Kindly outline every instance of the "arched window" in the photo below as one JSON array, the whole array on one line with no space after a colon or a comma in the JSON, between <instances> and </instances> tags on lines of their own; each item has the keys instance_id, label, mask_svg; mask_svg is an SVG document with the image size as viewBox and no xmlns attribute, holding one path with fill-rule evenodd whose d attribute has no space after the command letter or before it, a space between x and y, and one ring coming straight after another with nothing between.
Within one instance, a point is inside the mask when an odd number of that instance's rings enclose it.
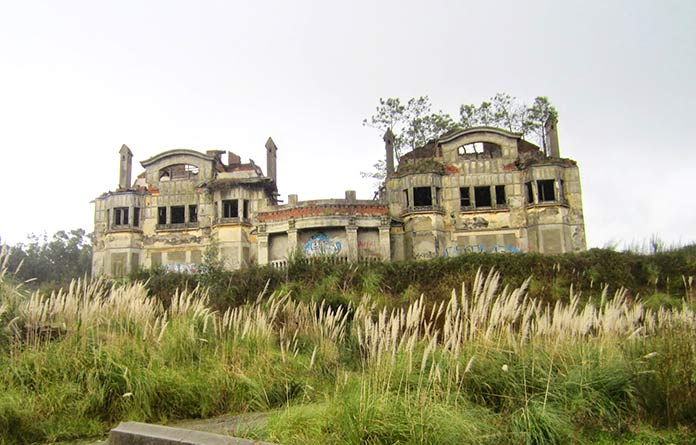
<instances>
[{"instance_id":1,"label":"arched window","mask_svg":"<svg viewBox=\"0 0 696 445\"><path fill-rule=\"evenodd\" d=\"M459 156L474 157L482 157L495 158L502 157L502 149L500 145L489 142L472 142L474 143L465 144L457 148Z\"/></svg>"},{"instance_id":2,"label":"arched window","mask_svg":"<svg viewBox=\"0 0 696 445\"><path fill-rule=\"evenodd\" d=\"M197 176L199 172L199 168L197 166L189 164L174 164L161 169L159 173L159 181L180 180L193 179Z\"/></svg>"}]
</instances>

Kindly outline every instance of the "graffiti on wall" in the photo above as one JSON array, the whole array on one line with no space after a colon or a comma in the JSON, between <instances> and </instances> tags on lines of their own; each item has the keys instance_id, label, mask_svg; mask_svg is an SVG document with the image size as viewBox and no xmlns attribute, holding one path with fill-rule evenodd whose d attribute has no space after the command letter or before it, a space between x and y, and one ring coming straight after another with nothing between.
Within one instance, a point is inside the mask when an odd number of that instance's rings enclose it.
<instances>
[{"instance_id":1,"label":"graffiti on wall","mask_svg":"<svg viewBox=\"0 0 696 445\"><path fill-rule=\"evenodd\" d=\"M376 242L372 240L358 240L358 249L363 250L375 250L377 246Z\"/></svg>"},{"instance_id":2,"label":"graffiti on wall","mask_svg":"<svg viewBox=\"0 0 696 445\"><path fill-rule=\"evenodd\" d=\"M483 244L478 245L462 246L452 246L445 249L442 256L449 257L455 257L461 255L472 253L521 253L520 249L510 245L505 245L495 244L491 246L487 246Z\"/></svg>"},{"instance_id":3,"label":"graffiti on wall","mask_svg":"<svg viewBox=\"0 0 696 445\"><path fill-rule=\"evenodd\" d=\"M172 263L165 266L165 272L170 273L184 273L195 274L199 272L199 264L176 263Z\"/></svg>"},{"instance_id":4,"label":"graffiti on wall","mask_svg":"<svg viewBox=\"0 0 696 445\"><path fill-rule=\"evenodd\" d=\"M334 256L339 254L342 249L342 245L341 241L329 238L325 233L319 233L313 236L305 244L304 251L307 256Z\"/></svg>"}]
</instances>

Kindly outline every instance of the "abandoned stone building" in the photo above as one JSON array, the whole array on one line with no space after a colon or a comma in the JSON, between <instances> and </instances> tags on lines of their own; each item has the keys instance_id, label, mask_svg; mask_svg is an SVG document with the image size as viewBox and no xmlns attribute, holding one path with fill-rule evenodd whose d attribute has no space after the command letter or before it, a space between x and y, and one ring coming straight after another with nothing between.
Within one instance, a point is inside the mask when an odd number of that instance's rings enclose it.
<instances>
[{"instance_id":1,"label":"abandoned stone building","mask_svg":"<svg viewBox=\"0 0 696 445\"><path fill-rule=\"evenodd\" d=\"M394 164L394 135L389 131L384 135L388 175L376 200L358 200L354 191L347 191L342 199L299 201L296 195L289 195L286 203L280 204L277 183L277 147L270 137L266 144L266 173L252 161L245 163L233 152L217 151L202 153L184 148L167 151L140 162L145 171L132 181L132 153L126 145L120 148L119 187L96 198L93 273L120 277L135 269L162 266L169 270L195 271L202 262L206 249L212 242L226 267L234 269L254 264L282 267L292 254L333 256L336 261L385 261L454 256L467 252L494 253L539 252L552 254L585 250L585 240L579 172L575 161L560 157L555 122L547 124L547 154L518 135L498 128L480 127L452 131L402 156L396 168Z\"/></svg>"}]
</instances>

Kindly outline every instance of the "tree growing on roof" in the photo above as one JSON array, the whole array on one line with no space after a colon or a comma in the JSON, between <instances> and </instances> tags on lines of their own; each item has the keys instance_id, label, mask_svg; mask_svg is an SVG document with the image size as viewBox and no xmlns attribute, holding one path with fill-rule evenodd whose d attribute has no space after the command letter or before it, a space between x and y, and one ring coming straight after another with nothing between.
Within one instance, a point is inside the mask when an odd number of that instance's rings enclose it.
<instances>
[{"instance_id":1,"label":"tree growing on roof","mask_svg":"<svg viewBox=\"0 0 696 445\"><path fill-rule=\"evenodd\" d=\"M545 125L550 118L557 120L559 114L546 96L537 96L531 106L519 101L508 93L498 93L480 105L470 104L462 104L459 109L459 119L455 120L448 114L442 111L432 112L432 105L428 96L412 98L403 103L400 98L381 98L374 114L363 120L363 126L373 127L383 133L390 128L394 134L394 148L397 164L402 154L426 143L453 129L464 129L476 126L489 126L501 128L517 133L521 133L523 137L539 145L547 153ZM361 172L361 177L375 179L380 183L386 178L386 165L383 159L373 164L373 171Z\"/></svg>"}]
</instances>

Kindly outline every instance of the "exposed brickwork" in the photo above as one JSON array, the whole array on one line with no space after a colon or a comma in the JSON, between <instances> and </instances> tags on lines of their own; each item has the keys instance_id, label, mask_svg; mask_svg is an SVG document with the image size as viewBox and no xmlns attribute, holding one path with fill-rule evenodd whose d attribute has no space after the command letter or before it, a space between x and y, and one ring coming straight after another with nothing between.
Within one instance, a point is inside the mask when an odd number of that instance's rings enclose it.
<instances>
[{"instance_id":1,"label":"exposed brickwork","mask_svg":"<svg viewBox=\"0 0 696 445\"><path fill-rule=\"evenodd\" d=\"M458 174L461 172L460 171L455 165L451 164L447 164L446 166L445 164L445 173L449 175L454 174Z\"/></svg>"},{"instance_id":2,"label":"exposed brickwork","mask_svg":"<svg viewBox=\"0 0 696 445\"><path fill-rule=\"evenodd\" d=\"M328 216L337 215L341 216L350 215L373 216L388 215L388 207L380 205L314 205L281 210L272 212L258 213L258 220L264 222L282 220L286 220L292 218L298 219L299 218L315 216Z\"/></svg>"}]
</instances>

